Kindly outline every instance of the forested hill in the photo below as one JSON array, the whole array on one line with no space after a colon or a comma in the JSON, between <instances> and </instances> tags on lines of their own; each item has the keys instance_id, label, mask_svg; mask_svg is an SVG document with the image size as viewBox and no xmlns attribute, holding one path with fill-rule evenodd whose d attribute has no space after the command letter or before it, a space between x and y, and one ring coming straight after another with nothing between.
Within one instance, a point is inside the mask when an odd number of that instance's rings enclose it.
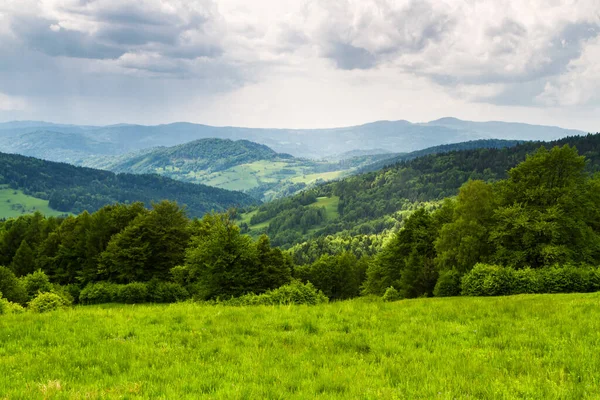
<instances>
[{"instance_id":1,"label":"forested hill","mask_svg":"<svg viewBox=\"0 0 600 400\"><path fill-rule=\"evenodd\" d=\"M176 168L182 173L194 172L203 170L213 172L222 170L242 164L262 160L289 159L293 157L286 154L278 154L267 146L245 140L236 141L211 138L213 139L203 139L172 147L159 148L144 154L126 157L113 163L105 168L117 172L144 173L155 173L157 169Z\"/></svg>"},{"instance_id":2,"label":"forested hill","mask_svg":"<svg viewBox=\"0 0 600 400\"><path fill-rule=\"evenodd\" d=\"M513 140L489 139L482 139L465 142L455 143L430 147L425 149L397 155L397 156L380 160L361 168L359 172L365 173L379 170L388 166L396 164L400 162L411 160L420 157L433 154L445 153L454 151L469 150L485 148L500 148L513 147L525 141Z\"/></svg>"},{"instance_id":3,"label":"forested hill","mask_svg":"<svg viewBox=\"0 0 600 400\"><path fill-rule=\"evenodd\" d=\"M513 147L465 150L429 155L398 163L378 171L353 176L318 187L308 193L263 205L242 217L242 222L247 222L251 232L267 231L276 245L288 246L315 237L343 232L353 235L377 233L398 223L396 212L412 208L414 203L439 200L456 194L461 185L471 179L490 181L506 178L508 170L524 160L528 154L543 146L548 148L568 144L576 147L588 160L587 168L589 172L600 171L600 134L570 137L551 142L526 142ZM335 202L335 209L320 208L318 204L325 204L325 198L330 199L329 207Z\"/></svg>"},{"instance_id":4,"label":"forested hill","mask_svg":"<svg viewBox=\"0 0 600 400\"><path fill-rule=\"evenodd\" d=\"M257 203L254 199L244 194L206 186L181 182L169 178L156 175L143 175L121 174L47 161L29 157L0 153L0 184L8 184L11 188L21 190L28 195L38 198L49 200L49 207L59 211L78 213L87 210L91 212L109 204L117 202L126 203L140 201L149 206L151 202L157 202L164 199L173 200L186 207L190 216L199 216L212 210L222 211L235 206L248 206Z\"/></svg>"}]
</instances>

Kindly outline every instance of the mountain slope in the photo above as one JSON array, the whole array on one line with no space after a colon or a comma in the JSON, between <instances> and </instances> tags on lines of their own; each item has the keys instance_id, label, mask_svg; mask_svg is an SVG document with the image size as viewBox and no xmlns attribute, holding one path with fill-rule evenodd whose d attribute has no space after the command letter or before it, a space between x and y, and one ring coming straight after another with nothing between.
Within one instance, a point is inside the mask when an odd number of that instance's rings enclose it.
<instances>
[{"instance_id":1,"label":"mountain slope","mask_svg":"<svg viewBox=\"0 0 600 400\"><path fill-rule=\"evenodd\" d=\"M206 186L186 183L155 175L115 174L111 172L73 166L68 164L51 162L29 157L0 153L0 184L9 185L11 189L21 190L27 195L42 199L48 200L51 208L58 211L78 213L87 210L91 212L107 204L118 202L129 202L142 201L147 205L164 199L175 200L179 203L187 206L188 213L192 216L199 216L212 210L223 211L231 207L256 204L256 200L244 194Z\"/></svg>"},{"instance_id":2,"label":"mountain slope","mask_svg":"<svg viewBox=\"0 0 600 400\"><path fill-rule=\"evenodd\" d=\"M0 141L0 151L10 151L5 146L19 146L23 134L39 131L53 131L83 135L92 140L113 146L114 156L153 147L178 145L200 139L215 138L237 140L244 139L266 145L278 153L288 153L298 157L305 157L318 159L355 150L367 150L384 149L388 152L397 153L414 151L433 146L481 139L552 140L562 137L585 134L584 132L553 127L547 127L516 123L460 121L451 117L425 123L413 123L406 121L379 121L357 126L327 129L272 129L220 127L188 123L177 123L153 126L129 125L116 125L100 127L56 125L40 122L14 123L0 124L0 138L10 138L9 143L5 140ZM52 155L53 148L46 148L46 154L54 160L66 161ZM54 148L57 153L72 149L67 145ZM23 155L31 155L34 149L23 150Z\"/></svg>"},{"instance_id":3,"label":"mountain slope","mask_svg":"<svg viewBox=\"0 0 600 400\"><path fill-rule=\"evenodd\" d=\"M587 169L590 173L600 171L600 134L572 137L550 142L525 142L512 147L472 149L427 155L398 163L378 171L353 176L317 187L309 192L261 206L240 217L254 235L266 230L276 245L288 246L313 237L342 233L353 235L377 233L398 225L404 216L403 212L414 208L416 204L440 200L456 194L460 186L471 178L492 181L505 178L508 170L516 165L541 146L552 147L567 144L574 146L588 159ZM324 212L314 212L315 206L326 198L337 200L337 215L333 218L327 217Z\"/></svg>"},{"instance_id":4,"label":"mountain slope","mask_svg":"<svg viewBox=\"0 0 600 400\"><path fill-rule=\"evenodd\" d=\"M260 199L268 200L292 194L318 181L330 180L341 176L347 171L358 168L381 158L377 156L365 156L337 162L316 161L296 158L288 154L277 153L267 146L244 140L233 141L228 139L202 139L173 147L162 147L127 155L111 157L91 157L82 162L86 166L105 169L115 172L140 173L154 173L187 182L205 184L226 189L245 191Z\"/></svg>"}]
</instances>

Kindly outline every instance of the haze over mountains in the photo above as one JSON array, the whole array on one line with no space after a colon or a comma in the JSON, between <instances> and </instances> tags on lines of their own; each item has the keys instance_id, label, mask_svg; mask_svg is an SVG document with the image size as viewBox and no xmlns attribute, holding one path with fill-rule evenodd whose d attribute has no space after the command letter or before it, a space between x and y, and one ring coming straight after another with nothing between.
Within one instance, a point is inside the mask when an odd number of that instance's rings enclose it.
<instances>
[{"instance_id":1,"label":"haze over mountains","mask_svg":"<svg viewBox=\"0 0 600 400\"><path fill-rule=\"evenodd\" d=\"M159 146L174 146L205 138L214 138L238 140L243 139L266 145L278 153L288 153L294 156L316 159L331 157L347 152L385 149L386 152L396 153L409 152L439 145L482 139L539 140L553 140L561 137L579 135L586 133L578 130L507 122L480 122L464 121L453 118L444 118L425 123L412 123L408 121L379 121L357 126L327 129L274 129L219 127L188 123L174 123L165 125L147 126L122 124L98 127L54 124L45 122L23 121L0 123L0 151L37 157L49 160L80 164L93 155L120 155Z\"/></svg>"}]
</instances>

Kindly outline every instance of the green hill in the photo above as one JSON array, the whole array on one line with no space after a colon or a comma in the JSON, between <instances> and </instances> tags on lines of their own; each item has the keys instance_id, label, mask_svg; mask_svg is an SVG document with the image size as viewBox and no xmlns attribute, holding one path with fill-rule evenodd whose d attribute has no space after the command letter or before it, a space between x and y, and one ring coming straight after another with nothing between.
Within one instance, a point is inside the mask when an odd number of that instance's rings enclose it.
<instances>
[{"instance_id":1,"label":"green hill","mask_svg":"<svg viewBox=\"0 0 600 400\"><path fill-rule=\"evenodd\" d=\"M212 187L181 182L157 175L116 174L111 172L73 166L68 164L51 162L29 157L0 153L0 184L29 197L24 203L25 209L32 209L28 202L33 198L43 200L37 207L47 207L60 213L78 213L85 210L94 211L105 205L117 202L129 203L137 201L143 202L147 205L164 199L175 200L179 203L187 206L188 213L193 216L199 216L212 210L222 211L235 206L247 206L256 204L256 200L242 193L229 191ZM12 216L4 202L5 214L0 214L0 217Z\"/></svg>"},{"instance_id":2,"label":"green hill","mask_svg":"<svg viewBox=\"0 0 600 400\"><path fill-rule=\"evenodd\" d=\"M508 170L524 160L527 155L543 145L547 147L567 144L575 146L588 160L587 169L591 172L600 171L600 134L571 137L551 142L525 142L512 147L496 148L481 148L426 155L400 162L380 170L353 176L319 186L307 193L265 204L253 210L247 228L249 232L256 234L267 232L276 245L289 246L312 238L344 233L351 236L375 234L399 226L406 214L417 206L428 205L434 208L436 202L455 195L461 185L470 179L493 181L505 178ZM338 197L338 217L332 217L322 213L315 215L312 209L318 198L327 198ZM247 216L241 215L242 221L248 221Z\"/></svg>"},{"instance_id":3,"label":"green hill","mask_svg":"<svg viewBox=\"0 0 600 400\"><path fill-rule=\"evenodd\" d=\"M93 157L83 162L85 166L110 170L119 173L132 173L137 174L154 173L186 182L203 184L231 190L244 191L261 200L269 200L290 195L318 182L336 179L373 162L394 156L393 154L377 155L363 155L333 162L296 158L288 154L278 153L266 146L245 140L212 139L203 139L172 147L162 147L131 154L113 157Z\"/></svg>"}]
</instances>

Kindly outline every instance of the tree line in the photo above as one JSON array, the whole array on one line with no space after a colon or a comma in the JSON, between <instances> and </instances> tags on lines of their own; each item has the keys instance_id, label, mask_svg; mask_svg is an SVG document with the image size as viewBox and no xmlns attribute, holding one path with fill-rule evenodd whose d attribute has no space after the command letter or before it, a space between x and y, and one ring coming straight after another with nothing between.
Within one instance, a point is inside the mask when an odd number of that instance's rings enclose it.
<instances>
[{"instance_id":1,"label":"tree line","mask_svg":"<svg viewBox=\"0 0 600 400\"><path fill-rule=\"evenodd\" d=\"M474 290L474 280L500 276L539 278L530 274L515 274L509 271L546 270L557 266L589 269L600 261L600 176L589 174L585 159L575 148L566 145L548 150L541 148L507 173L507 178L491 183L473 179L462 186L456 198L447 199L437 208L420 207L405 218L403 227L385 239L375 236L358 239L319 240L284 251L272 245L267 234L255 239L241 232L232 213L210 213L201 218L188 219L185 209L173 202L163 201L148 209L141 203L108 205L95 212L65 217L45 217L38 213L0 222L0 266L0 290L8 299L13 290L7 282L17 279L33 280L35 274L47 276L49 283L67 288L74 298L107 300L146 298L159 291L172 293L153 297L174 300L190 297L200 300L232 299L252 293L260 295L297 281L311 284L334 301L364 295L385 295L406 298L450 294L497 293ZM585 273L586 279L596 279L595 273Z\"/></svg>"}]
</instances>

